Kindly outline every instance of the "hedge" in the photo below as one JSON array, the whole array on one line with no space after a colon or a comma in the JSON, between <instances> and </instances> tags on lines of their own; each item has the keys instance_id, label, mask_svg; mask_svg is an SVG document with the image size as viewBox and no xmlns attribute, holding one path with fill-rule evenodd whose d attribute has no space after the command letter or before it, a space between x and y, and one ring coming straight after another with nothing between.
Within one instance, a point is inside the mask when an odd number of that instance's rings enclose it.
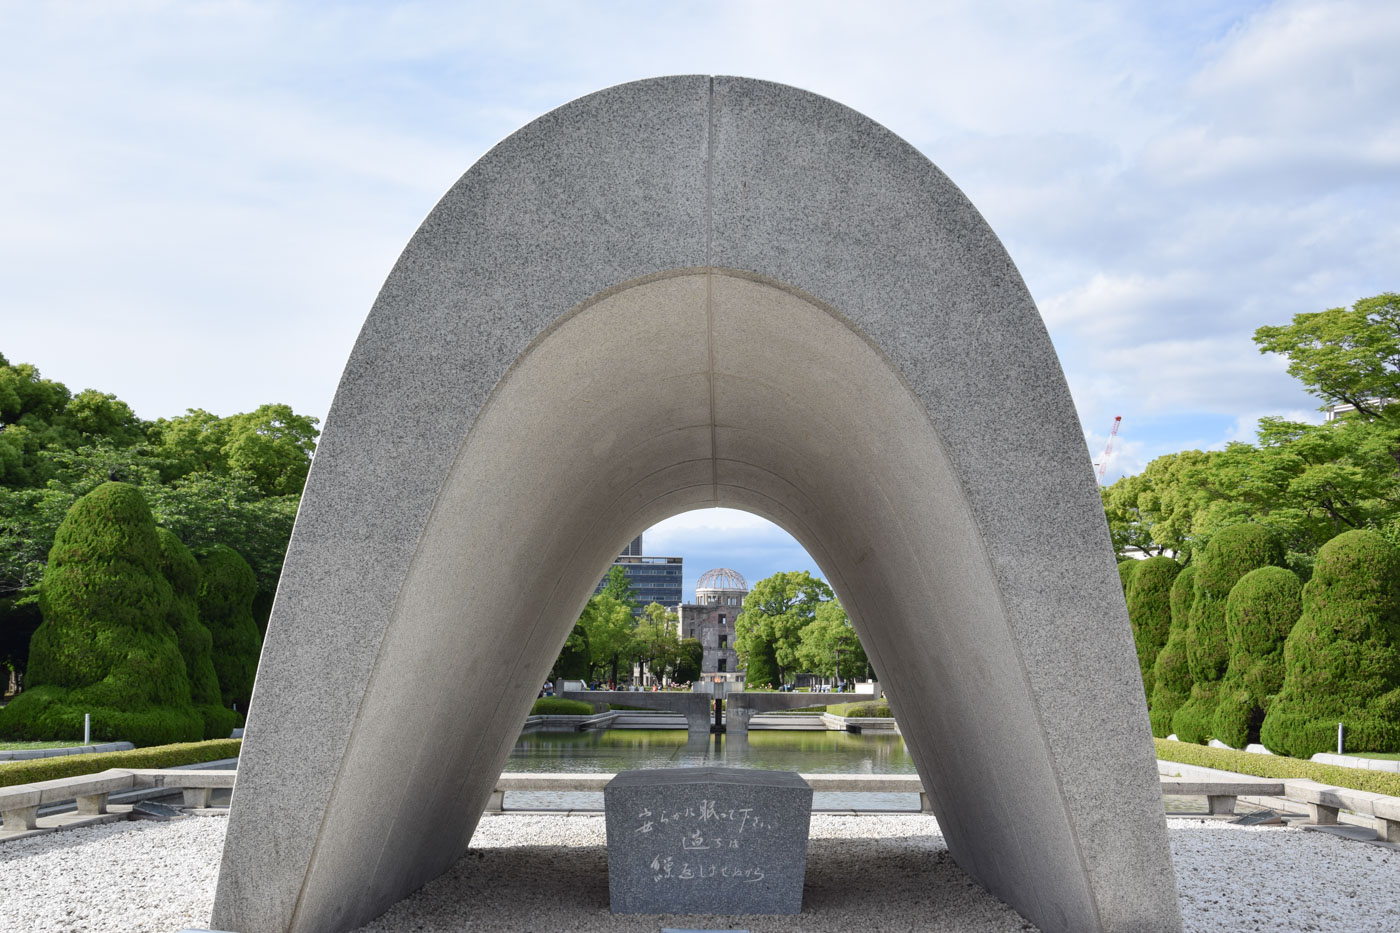
<instances>
[{"instance_id":1,"label":"hedge","mask_svg":"<svg viewBox=\"0 0 1400 933\"><path fill-rule=\"evenodd\" d=\"M1220 686L1219 698L1214 715L1212 733L1214 737L1237 749L1259 740L1259 730L1273 696L1278 692L1284 677L1283 645L1301 614L1301 583L1293 572L1285 568L1270 566L1254 570L1242 577L1231 591L1226 604L1226 627L1230 645L1229 666Z\"/></svg>"},{"instance_id":2,"label":"hedge","mask_svg":"<svg viewBox=\"0 0 1400 933\"><path fill-rule=\"evenodd\" d=\"M0 737L27 740L65 739L83 732L84 713L91 713L94 741L126 740L142 747L203 738L204 720L192 705L190 687L176 634L166 622L173 590L160 569L160 547L153 516L137 487L107 481L75 502L58 528L40 586L40 603L44 620L32 637L27 674L28 687L0 712Z\"/></svg>"},{"instance_id":3,"label":"hedge","mask_svg":"<svg viewBox=\"0 0 1400 933\"><path fill-rule=\"evenodd\" d=\"M1149 705L1151 726L1154 736L1164 738L1171 733L1172 718L1176 711L1189 697L1191 681L1185 648L1185 642L1197 568L1197 564L1189 564L1180 571L1174 580L1170 594L1171 617L1167 640L1157 657L1153 670L1153 691Z\"/></svg>"},{"instance_id":4,"label":"hedge","mask_svg":"<svg viewBox=\"0 0 1400 933\"><path fill-rule=\"evenodd\" d=\"M1225 621L1226 601L1235 584L1249 572L1264 566L1282 566L1286 553L1277 534L1268 527L1253 522L1225 527L1213 535L1201 558L1195 581L1190 618L1184 643L1192 683L1190 697L1172 716L1172 729L1182 741L1205 743L1211 736L1220 683L1228 668L1230 647Z\"/></svg>"},{"instance_id":5,"label":"hedge","mask_svg":"<svg viewBox=\"0 0 1400 933\"><path fill-rule=\"evenodd\" d=\"M595 711L593 706L585 701L569 699L558 697L543 697L535 700L529 715L592 715Z\"/></svg>"},{"instance_id":6,"label":"hedge","mask_svg":"<svg viewBox=\"0 0 1400 933\"><path fill-rule=\"evenodd\" d=\"M1262 742L1272 750L1303 758L1334 747L1337 722L1345 724L1347 750L1388 752L1400 750L1400 553L1375 531L1354 530L1331 539L1318 551L1313 576L1302 592L1302 615L1284 645L1285 675L1283 685L1270 707L1261 730Z\"/></svg>"},{"instance_id":7,"label":"hedge","mask_svg":"<svg viewBox=\"0 0 1400 933\"><path fill-rule=\"evenodd\" d=\"M78 754L0 763L0 786L9 786L100 772L112 768L164 768L239 757L242 739L223 739L210 741L166 745L123 751L89 754Z\"/></svg>"},{"instance_id":8,"label":"hedge","mask_svg":"<svg viewBox=\"0 0 1400 933\"><path fill-rule=\"evenodd\" d=\"M1159 555L1135 563L1139 564L1133 575L1127 595L1127 604L1138 661L1146 695L1149 700L1154 687L1153 671L1157 657L1166 643L1170 628L1171 614L1171 589L1183 567L1171 558Z\"/></svg>"},{"instance_id":9,"label":"hedge","mask_svg":"<svg viewBox=\"0 0 1400 933\"><path fill-rule=\"evenodd\" d=\"M1400 797L1400 774L1389 772L1326 764L1282 756L1231 750L1154 738L1157 756L1161 760L1218 769L1240 774L1273 779L1307 779L1328 785Z\"/></svg>"},{"instance_id":10,"label":"hedge","mask_svg":"<svg viewBox=\"0 0 1400 933\"><path fill-rule=\"evenodd\" d=\"M830 705L825 710L835 716L847 718L893 718L893 714L888 703L883 702L866 701Z\"/></svg>"}]
</instances>

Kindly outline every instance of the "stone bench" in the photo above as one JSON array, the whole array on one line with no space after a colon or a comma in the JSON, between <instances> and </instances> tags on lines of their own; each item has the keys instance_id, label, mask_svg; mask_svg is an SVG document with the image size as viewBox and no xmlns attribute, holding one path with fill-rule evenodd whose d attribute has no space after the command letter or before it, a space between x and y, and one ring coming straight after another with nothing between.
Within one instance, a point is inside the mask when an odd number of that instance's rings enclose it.
<instances>
[{"instance_id":1,"label":"stone bench","mask_svg":"<svg viewBox=\"0 0 1400 933\"><path fill-rule=\"evenodd\" d=\"M1287 780L1286 799L1306 804L1312 822L1317 825L1338 825L1339 810L1345 809L1373 819L1379 839L1388 842L1400 842L1400 799L1371 792L1335 787L1304 779Z\"/></svg>"},{"instance_id":2,"label":"stone bench","mask_svg":"<svg viewBox=\"0 0 1400 933\"><path fill-rule=\"evenodd\" d=\"M184 808L208 808L211 794L214 789L233 788L237 771L218 769L170 770L162 769L138 769L130 771L134 778L136 787L162 787L182 790Z\"/></svg>"},{"instance_id":3,"label":"stone bench","mask_svg":"<svg viewBox=\"0 0 1400 933\"><path fill-rule=\"evenodd\" d=\"M112 793L135 789L157 787L183 790L185 808L206 808L212 788L233 787L236 772L232 770L211 770L110 769L103 772L0 788L0 837L37 829L38 810L43 806L74 801L79 815L96 817L107 813L107 798Z\"/></svg>"},{"instance_id":4,"label":"stone bench","mask_svg":"<svg viewBox=\"0 0 1400 933\"><path fill-rule=\"evenodd\" d=\"M1215 815L1229 815L1234 813L1237 799L1241 796L1282 796L1285 791L1285 781L1213 781L1161 779L1161 792L1165 795L1201 796L1207 797L1208 813Z\"/></svg>"},{"instance_id":5,"label":"stone bench","mask_svg":"<svg viewBox=\"0 0 1400 933\"><path fill-rule=\"evenodd\" d=\"M119 769L110 769L97 774L55 779L27 784L0 788L0 815L3 819L3 833L23 832L35 829L38 809L42 806L74 800L79 814L91 816L107 813L107 796L112 793L133 788L134 780L130 773Z\"/></svg>"}]
</instances>

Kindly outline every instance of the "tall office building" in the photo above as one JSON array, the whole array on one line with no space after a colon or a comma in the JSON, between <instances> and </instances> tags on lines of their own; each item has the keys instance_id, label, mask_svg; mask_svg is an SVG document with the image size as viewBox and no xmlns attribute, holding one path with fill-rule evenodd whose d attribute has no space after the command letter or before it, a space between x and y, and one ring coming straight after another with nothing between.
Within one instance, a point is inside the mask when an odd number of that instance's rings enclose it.
<instances>
[{"instance_id":1,"label":"tall office building","mask_svg":"<svg viewBox=\"0 0 1400 933\"><path fill-rule=\"evenodd\" d=\"M640 615L642 610L653 601L672 610L682 601L683 585L683 557L652 557L643 555L642 535L638 535L627 546L613 563L614 567L622 567L627 576L636 600L636 614ZM595 594L601 591L607 580L605 574L595 589Z\"/></svg>"}]
</instances>

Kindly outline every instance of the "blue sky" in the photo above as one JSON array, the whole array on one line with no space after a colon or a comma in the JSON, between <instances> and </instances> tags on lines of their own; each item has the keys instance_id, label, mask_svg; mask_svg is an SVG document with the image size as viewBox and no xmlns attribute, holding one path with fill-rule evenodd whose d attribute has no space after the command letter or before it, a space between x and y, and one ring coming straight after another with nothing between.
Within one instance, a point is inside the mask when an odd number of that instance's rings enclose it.
<instances>
[{"instance_id":1,"label":"blue sky","mask_svg":"<svg viewBox=\"0 0 1400 933\"><path fill-rule=\"evenodd\" d=\"M0 172L0 351L70 385L112 391L149 419L198 406L224 415L276 400L323 417L350 347L384 276L420 221L456 178L495 142L547 110L603 86L664 73L725 73L777 80L824 94L872 116L916 145L965 190L1006 244L1046 318L1082 419L1088 451L1097 459L1115 414L1124 417L1109 480L1169 451L1249 439L1261 414L1316 418L1316 403L1248 338L1257 327L1400 287L1400 55L1400 5L1392 1L1263 3L753 2L575 4L154 2L32 3L0 0ZM674 520L648 538L687 557L689 581L709 566L728 564L751 578L807 559L760 521L702 515Z\"/></svg>"}]
</instances>

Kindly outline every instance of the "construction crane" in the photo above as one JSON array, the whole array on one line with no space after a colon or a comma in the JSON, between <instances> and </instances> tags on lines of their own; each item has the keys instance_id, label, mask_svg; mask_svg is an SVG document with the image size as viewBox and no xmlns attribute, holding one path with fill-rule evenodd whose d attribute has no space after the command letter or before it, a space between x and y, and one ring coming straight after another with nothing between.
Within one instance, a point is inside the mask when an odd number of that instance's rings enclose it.
<instances>
[{"instance_id":1,"label":"construction crane","mask_svg":"<svg viewBox=\"0 0 1400 933\"><path fill-rule=\"evenodd\" d=\"M1114 441L1118 433L1122 418L1122 415L1115 417L1105 448L1098 464L1097 477L1099 481L1103 480L1108 462L1112 452Z\"/></svg>"}]
</instances>

